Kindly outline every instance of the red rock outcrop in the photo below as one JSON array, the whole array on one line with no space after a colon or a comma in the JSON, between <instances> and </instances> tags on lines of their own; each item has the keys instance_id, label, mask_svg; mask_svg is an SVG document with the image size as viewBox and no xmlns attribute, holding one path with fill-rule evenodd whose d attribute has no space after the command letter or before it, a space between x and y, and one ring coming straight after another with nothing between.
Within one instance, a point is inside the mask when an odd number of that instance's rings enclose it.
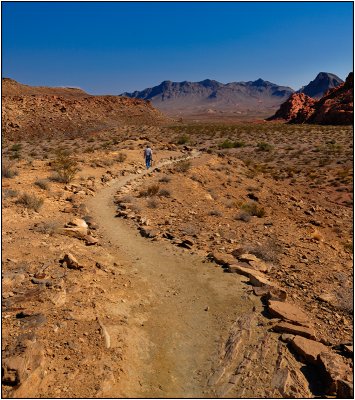
<instances>
[{"instance_id":1,"label":"red rock outcrop","mask_svg":"<svg viewBox=\"0 0 355 400\"><path fill-rule=\"evenodd\" d=\"M350 73L344 83L335 88L330 90L318 101L315 100L301 93L292 94L288 100L280 106L280 109L271 117L267 119L268 121L275 120L284 120L290 123L305 123L331 125L351 125L353 122L353 73Z\"/></svg>"},{"instance_id":2,"label":"red rock outcrop","mask_svg":"<svg viewBox=\"0 0 355 400\"><path fill-rule=\"evenodd\" d=\"M350 73L345 82L336 88L328 91L315 105L315 110L306 122L309 123L333 125L348 125L353 123L353 89L354 85L353 78L353 73Z\"/></svg>"},{"instance_id":3,"label":"red rock outcrop","mask_svg":"<svg viewBox=\"0 0 355 400\"><path fill-rule=\"evenodd\" d=\"M303 120L313 113L316 100L308 96L303 93L295 93L290 96L288 100L281 105L279 110L275 114L275 115L267 119L268 121L275 120L287 120L285 121Z\"/></svg>"}]
</instances>

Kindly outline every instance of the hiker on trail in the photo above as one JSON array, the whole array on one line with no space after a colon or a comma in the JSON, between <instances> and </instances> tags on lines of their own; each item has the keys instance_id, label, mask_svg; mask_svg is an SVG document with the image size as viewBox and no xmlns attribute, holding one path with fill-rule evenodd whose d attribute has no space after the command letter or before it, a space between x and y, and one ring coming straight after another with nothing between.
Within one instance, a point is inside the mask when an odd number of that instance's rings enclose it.
<instances>
[{"instance_id":1,"label":"hiker on trail","mask_svg":"<svg viewBox=\"0 0 355 400\"><path fill-rule=\"evenodd\" d=\"M149 169L151 167L152 159L152 151L149 145L147 145L144 151L144 156L146 164L146 168Z\"/></svg>"}]
</instances>

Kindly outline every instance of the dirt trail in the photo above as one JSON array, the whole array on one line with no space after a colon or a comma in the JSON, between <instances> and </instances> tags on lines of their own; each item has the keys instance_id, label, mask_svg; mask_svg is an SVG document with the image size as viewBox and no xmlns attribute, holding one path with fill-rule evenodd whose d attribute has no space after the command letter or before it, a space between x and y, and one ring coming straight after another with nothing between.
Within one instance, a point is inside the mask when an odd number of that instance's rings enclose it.
<instances>
[{"instance_id":1,"label":"dirt trail","mask_svg":"<svg viewBox=\"0 0 355 400\"><path fill-rule=\"evenodd\" d=\"M222 270L214 265L204 262L200 257L161 241L153 242L143 238L124 221L115 217L114 195L118 189L129 181L141 177L146 171L141 174L123 177L115 181L91 199L88 205L92 214L99 224L103 238L103 243L129 270L125 272L130 279L131 285L128 289L131 297L128 301L115 309L106 309L112 314L125 316L127 322L126 337L128 357L125 370L125 376L116 388L112 386L102 395L107 396L121 395L127 397L210 397L213 393L213 387L207 385L208 378L217 367L220 352L228 338L230 329L236 319L245 314L252 314L253 307L261 307L251 297L247 296L240 276L236 274L223 274ZM120 328L109 327L108 332L111 336L122 334ZM163 162L155 167L162 167Z\"/></svg>"}]
</instances>

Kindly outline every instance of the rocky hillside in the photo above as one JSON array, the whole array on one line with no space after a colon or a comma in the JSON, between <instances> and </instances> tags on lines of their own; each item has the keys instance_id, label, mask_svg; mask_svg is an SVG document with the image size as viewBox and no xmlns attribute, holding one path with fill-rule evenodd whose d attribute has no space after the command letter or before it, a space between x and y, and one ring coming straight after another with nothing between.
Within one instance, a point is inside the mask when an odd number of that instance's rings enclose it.
<instances>
[{"instance_id":1,"label":"rocky hillside","mask_svg":"<svg viewBox=\"0 0 355 400\"><path fill-rule=\"evenodd\" d=\"M226 113L240 115L267 115L271 110L275 110L282 103L295 91L288 87L282 86L260 79L255 81L241 82L235 82L224 84L214 80L207 79L199 82L180 82L164 81L160 85L140 91L136 91L132 93L125 93L121 94L128 97L149 100L159 109L172 115L185 114Z\"/></svg>"},{"instance_id":2,"label":"rocky hillside","mask_svg":"<svg viewBox=\"0 0 355 400\"><path fill-rule=\"evenodd\" d=\"M5 137L14 139L18 138L42 135L54 136L61 133L73 135L124 124L136 124L147 123L153 125L157 124L165 120L164 116L147 101L139 99L131 99L118 96L96 96L90 95L79 89L71 88L61 88L33 87L20 84L10 79L4 78L2 82L2 130Z\"/></svg>"},{"instance_id":3,"label":"rocky hillside","mask_svg":"<svg viewBox=\"0 0 355 400\"><path fill-rule=\"evenodd\" d=\"M303 93L312 98L319 99L330 89L335 88L345 82L337 76L333 74L324 72L320 72L314 80L313 80L307 85L301 88L297 93Z\"/></svg>"},{"instance_id":4,"label":"rocky hillside","mask_svg":"<svg viewBox=\"0 0 355 400\"><path fill-rule=\"evenodd\" d=\"M267 120L284 120L290 123L309 123L331 125L349 125L353 123L353 73L350 73L344 83L333 89L330 89L321 99L317 101L302 93L293 94L286 102L281 105L279 110L271 117Z\"/></svg>"}]
</instances>

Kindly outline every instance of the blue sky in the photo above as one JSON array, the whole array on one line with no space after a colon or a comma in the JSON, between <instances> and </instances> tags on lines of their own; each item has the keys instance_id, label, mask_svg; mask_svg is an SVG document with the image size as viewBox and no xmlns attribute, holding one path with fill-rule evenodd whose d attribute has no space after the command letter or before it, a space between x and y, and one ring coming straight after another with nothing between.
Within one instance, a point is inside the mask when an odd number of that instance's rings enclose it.
<instances>
[{"instance_id":1,"label":"blue sky","mask_svg":"<svg viewBox=\"0 0 355 400\"><path fill-rule=\"evenodd\" d=\"M94 94L117 94L127 91L139 90L159 84L162 80L183 81L198 81L208 78L224 82L255 80L259 78L297 89L306 84L320 71L331 72L344 79L353 68L353 2L212 2L190 2L186 3L164 2L10 2L2 1L2 75L30 85L62 86L76 86Z\"/></svg>"}]
</instances>

